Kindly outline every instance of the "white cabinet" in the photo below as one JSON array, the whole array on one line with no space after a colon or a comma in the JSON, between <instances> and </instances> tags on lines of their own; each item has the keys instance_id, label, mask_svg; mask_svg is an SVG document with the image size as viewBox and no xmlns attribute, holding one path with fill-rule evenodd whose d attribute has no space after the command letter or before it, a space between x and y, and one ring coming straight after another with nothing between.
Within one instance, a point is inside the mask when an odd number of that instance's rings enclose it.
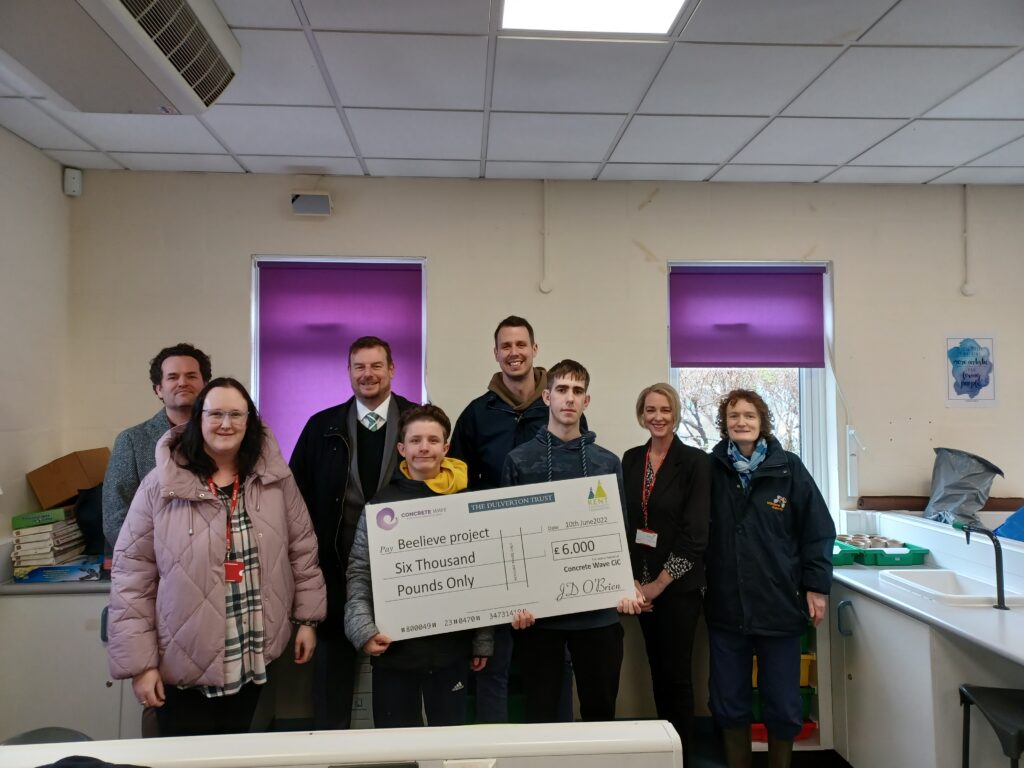
<instances>
[{"instance_id":1,"label":"white cabinet","mask_svg":"<svg viewBox=\"0 0 1024 768\"><path fill-rule=\"evenodd\" d=\"M922 766L930 768L957 768L961 765L962 715L957 688L964 683L999 687L1024 688L1024 667L975 644L971 640L906 615L858 591L838 583L833 586L830 601L834 742L836 750L855 768L904 768ZM972 711L971 765L988 767L1007 764L996 737L980 712ZM960 608L969 618L972 612L992 610L987 608Z\"/></svg>"},{"instance_id":2,"label":"white cabinet","mask_svg":"<svg viewBox=\"0 0 1024 768\"><path fill-rule=\"evenodd\" d=\"M900 768L936 765L930 665L930 628L871 599L837 584L831 593L831 622L833 657L833 688L836 749L856 768Z\"/></svg>"},{"instance_id":3,"label":"white cabinet","mask_svg":"<svg viewBox=\"0 0 1024 768\"><path fill-rule=\"evenodd\" d=\"M141 709L130 695L130 686L109 678L106 651L100 640L101 611L108 601L107 593L0 595L0 740L25 731L45 726L60 726L80 731L95 739L113 739L138 735ZM125 730L121 729L122 711L125 715ZM122 700L125 686L128 690L126 701Z\"/></svg>"}]
</instances>

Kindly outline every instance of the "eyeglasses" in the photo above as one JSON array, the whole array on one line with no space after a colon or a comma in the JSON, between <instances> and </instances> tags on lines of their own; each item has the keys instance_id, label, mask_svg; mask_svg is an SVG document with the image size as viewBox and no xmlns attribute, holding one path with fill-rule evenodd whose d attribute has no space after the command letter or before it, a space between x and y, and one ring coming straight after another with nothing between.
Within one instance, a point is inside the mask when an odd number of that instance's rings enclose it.
<instances>
[{"instance_id":1,"label":"eyeglasses","mask_svg":"<svg viewBox=\"0 0 1024 768\"><path fill-rule=\"evenodd\" d=\"M226 418L233 424L240 424L244 423L248 415L248 411L236 411L212 410L203 409L203 414L210 422L221 423Z\"/></svg>"}]
</instances>

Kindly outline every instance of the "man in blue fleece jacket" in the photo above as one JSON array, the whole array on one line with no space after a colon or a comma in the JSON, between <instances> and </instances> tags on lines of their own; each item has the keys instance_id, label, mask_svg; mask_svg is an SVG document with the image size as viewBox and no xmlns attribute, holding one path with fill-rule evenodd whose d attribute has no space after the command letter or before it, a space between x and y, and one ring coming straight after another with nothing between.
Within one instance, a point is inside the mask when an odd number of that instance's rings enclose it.
<instances>
[{"instance_id":1,"label":"man in blue fleece jacket","mask_svg":"<svg viewBox=\"0 0 1024 768\"><path fill-rule=\"evenodd\" d=\"M565 647L569 650L574 670L582 720L588 721L614 720L620 669L623 657L623 631L615 609L609 608L535 620L530 611L519 611L511 624L518 631L515 645L523 678L527 720L531 722L556 722ZM512 486L609 474L616 474L620 499L624 497L621 463L614 454L596 444L594 432L581 432L580 421L590 401L588 392L590 375L582 365L572 360L563 360L550 369L543 398L549 409L548 425L537 433L535 438L510 452L503 467L502 486ZM620 601L617 611L631 614L640 613L643 598L638 596Z\"/></svg>"}]
</instances>

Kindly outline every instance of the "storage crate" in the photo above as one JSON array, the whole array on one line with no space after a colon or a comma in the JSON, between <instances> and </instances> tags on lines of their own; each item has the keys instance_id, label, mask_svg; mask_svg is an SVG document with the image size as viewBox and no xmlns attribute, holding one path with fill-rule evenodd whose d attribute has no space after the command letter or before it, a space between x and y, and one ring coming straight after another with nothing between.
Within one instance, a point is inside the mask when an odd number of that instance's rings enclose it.
<instances>
[{"instance_id":1,"label":"storage crate","mask_svg":"<svg viewBox=\"0 0 1024 768\"><path fill-rule=\"evenodd\" d=\"M809 686L800 688L800 692L802 707L802 716L804 720L808 720L810 716L811 703L815 692L814 688ZM762 721L763 712L762 709L760 690L756 687L753 691L753 719L756 723Z\"/></svg>"},{"instance_id":2,"label":"storage crate","mask_svg":"<svg viewBox=\"0 0 1024 768\"><path fill-rule=\"evenodd\" d=\"M832 558L832 562L834 566L844 566L854 564L858 555L862 550L837 540L834 543Z\"/></svg>"},{"instance_id":3,"label":"storage crate","mask_svg":"<svg viewBox=\"0 0 1024 768\"><path fill-rule=\"evenodd\" d=\"M805 687L811 685L811 667L816 655L812 653L802 653L800 667L800 686ZM752 687L757 689L758 681L758 676L757 657L754 655L752 670Z\"/></svg>"},{"instance_id":4,"label":"storage crate","mask_svg":"<svg viewBox=\"0 0 1024 768\"><path fill-rule=\"evenodd\" d=\"M926 557L929 553L928 549L907 543L903 546L910 551L906 553L887 553L883 551L870 549L860 550L857 554L858 561L867 566L905 566L920 565L924 563Z\"/></svg>"},{"instance_id":5,"label":"storage crate","mask_svg":"<svg viewBox=\"0 0 1024 768\"><path fill-rule=\"evenodd\" d=\"M767 742L768 738L767 729L765 725L761 723L753 723L751 726L751 737L753 741L760 742ZM806 720L803 725L800 731L795 738L795 741L800 741L811 737L817 728L817 724L814 721Z\"/></svg>"}]
</instances>

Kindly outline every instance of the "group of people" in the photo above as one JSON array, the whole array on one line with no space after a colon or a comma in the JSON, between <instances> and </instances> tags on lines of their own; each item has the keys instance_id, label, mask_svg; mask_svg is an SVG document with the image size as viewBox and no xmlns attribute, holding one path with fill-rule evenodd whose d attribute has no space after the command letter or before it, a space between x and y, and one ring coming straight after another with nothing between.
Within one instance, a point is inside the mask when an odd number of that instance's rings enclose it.
<instances>
[{"instance_id":1,"label":"group of people","mask_svg":"<svg viewBox=\"0 0 1024 768\"><path fill-rule=\"evenodd\" d=\"M623 653L621 614L636 614L644 637L657 713L674 725L686 749L693 719L692 648L697 619L703 609L710 637L710 708L723 736L729 766L750 765L751 661L756 652L772 765L786 766L803 717L799 688L800 635L825 616L835 529L822 496L797 456L784 450L772 434L772 416L759 394L738 389L722 397L717 418L722 440L709 455L678 440L681 401L668 383L645 387L636 401L636 419L651 437L618 460L586 426L590 375L580 363L566 359L546 370L533 364L539 351L531 324L519 316L502 319L494 333L495 372L484 394L469 403L453 425L440 407L414 404L389 388L395 369L388 342L373 336L356 339L347 356L353 397L308 419L287 465L243 385L231 378L212 378L209 357L186 343L163 349L151 363L151 382L164 407L152 419L122 432L116 439L104 486L104 530L114 550L109 628L111 674L132 679L134 692L157 722L148 732L169 735L248 731L262 688L293 636L295 662L313 661L313 716L317 729L349 728L357 658L364 651L373 664L373 712L375 727L421 726L421 706L430 725L465 724L467 690L476 689L476 722L506 722L509 668L515 650L529 722L564 720L574 678L583 720L613 720ZM366 504L605 474L618 476L636 591L612 608L538 619L523 609L506 625L393 641L375 626L364 508Z\"/></svg>"}]
</instances>

